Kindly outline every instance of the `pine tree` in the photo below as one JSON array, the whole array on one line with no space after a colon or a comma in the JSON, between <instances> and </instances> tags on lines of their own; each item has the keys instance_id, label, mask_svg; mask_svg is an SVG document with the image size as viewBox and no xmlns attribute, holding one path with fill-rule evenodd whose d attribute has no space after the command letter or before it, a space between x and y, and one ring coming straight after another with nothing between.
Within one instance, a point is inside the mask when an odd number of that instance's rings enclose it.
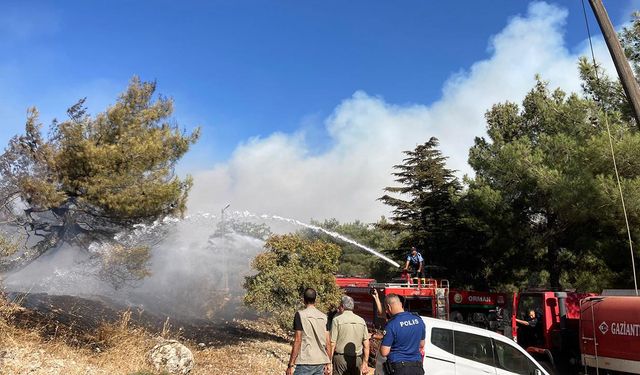
<instances>
[{"instance_id":1,"label":"pine tree","mask_svg":"<svg viewBox=\"0 0 640 375\"><path fill-rule=\"evenodd\" d=\"M49 139L42 136L37 110L33 108L29 112L24 135L14 137L0 157L0 214L9 243L13 243L17 234L24 237L23 247L14 249L14 256L0 257L0 272L24 266L49 250L63 243L77 244L85 247L93 240L108 241L118 231L135 223L148 222L167 215L181 215L185 209L187 194L192 183L190 177L181 179L174 175L175 164L198 138L198 130L191 134L187 134L170 121L173 108L172 100L162 97L154 99L156 83L142 82L134 76L129 86L112 107L94 117L88 116L82 100L68 110L69 120L59 123L53 122ZM147 255L135 248L136 260L146 259ZM120 250L127 257L132 255Z\"/></svg>"},{"instance_id":2,"label":"pine tree","mask_svg":"<svg viewBox=\"0 0 640 375\"><path fill-rule=\"evenodd\" d=\"M388 193L379 199L386 204L393 207L391 222L386 227L405 234L403 243L404 247L417 246L427 258L427 263L433 263L442 265L446 263L446 252L454 245L455 232L458 221L455 205L455 200L461 189L460 183L451 170L446 167L446 159L437 148L439 144L437 138L432 137L426 143L417 146L414 150L403 152L406 156L401 164L394 166L395 181L400 185L383 189Z\"/></svg>"}]
</instances>

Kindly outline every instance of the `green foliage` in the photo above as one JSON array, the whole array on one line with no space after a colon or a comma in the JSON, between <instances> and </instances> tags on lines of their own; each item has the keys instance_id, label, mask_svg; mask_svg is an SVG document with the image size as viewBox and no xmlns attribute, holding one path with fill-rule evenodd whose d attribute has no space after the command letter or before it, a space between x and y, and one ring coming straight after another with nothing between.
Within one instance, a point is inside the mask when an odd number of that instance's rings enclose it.
<instances>
[{"instance_id":1,"label":"green foliage","mask_svg":"<svg viewBox=\"0 0 640 375\"><path fill-rule=\"evenodd\" d=\"M398 275L398 270L379 258L354 245L346 243L326 234L308 229L300 232L305 236L312 239L316 238L326 242L332 242L341 248L342 252L339 260L337 273L340 275L358 277L371 277L381 280L387 280ZM390 230L384 228L388 223L384 216L378 223L368 224L357 221L350 223L340 223L335 219L326 220L322 222L312 222L312 224L332 232L338 233L359 243L393 258L397 253L390 252L398 247L399 237Z\"/></svg>"},{"instance_id":2,"label":"green foliage","mask_svg":"<svg viewBox=\"0 0 640 375\"><path fill-rule=\"evenodd\" d=\"M294 234L287 235L274 235L266 241L264 252L256 256L252 263L252 267L258 272L254 275L246 277L244 286L247 292L244 301L246 305L270 316L284 329L291 329L293 318L295 311L302 307L302 292L309 287L313 288L318 292L317 306L320 310L327 311L329 307L334 307L338 305L341 293L335 282L334 275L337 270L337 263L340 256L340 248L333 244L317 240L313 241Z\"/></svg>"},{"instance_id":3,"label":"green foliage","mask_svg":"<svg viewBox=\"0 0 640 375\"><path fill-rule=\"evenodd\" d=\"M473 225L483 233L483 252L494 264L494 270L486 276L498 282L507 282L524 273L530 276L530 280L557 286L599 289L613 285L625 285L628 274L619 260L624 256L624 227L603 115L594 101L566 94L560 90L549 91L545 82L539 81L522 102L522 108L512 103L497 104L486 114L488 139L478 137L470 152L469 162L477 173L464 199L469 207L473 207ZM639 221L640 177L640 136L623 117L609 114L626 198L634 208L629 210L633 226ZM543 271L549 272L547 281Z\"/></svg>"},{"instance_id":4,"label":"green foliage","mask_svg":"<svg viewBox=\"0 0 640 375\"><path fill-rule=\"evenodd\" d=\"M627 57L631 63L636 76L640 76L640 12L637 11L632 14L631 25L628 27L624 27L622 32L620 34L621 44Z\"/></svg>"},{"instance_id":5,"label":"green foliage","mask_svg":"<svg viewBox=\"0 0 640 375\"><path fill-rule=\"evenodd\" d=\"M148 262L150 259L150 248L146 246L129 247L125 247L119 244L111 246L108 250L101 253L100 265L101 267L99 275L104 279L110 282L117 289L129 283L143 278L150 275L148 267Z\"/></svg>"},{"instance_id":6,"label":"green foliage","mask_svg":"<svg viewBox=\"0 0 640 375\"><path fill-rule=\"evenodd\" d=\"M416 246L425 258L425 265L430 266L439 266L442 273L448 272L449 278L456 278L451 274L459 269L461 264L451 257L452 252L459 247L459 235L460 215L457 208L457 202L461 189L460 183L451 170L446 168L446 159L438 149L438 140L433 137L425 143L417 146L414 150L403 152L406 156L402 164L393 167L397 170L393 174L400 186L386 187L385 191L392 194L385 195L379 199L394 208L391 222L380 226L400 234L400 247L409 251L411 246ZM401 254L401 262L407 254Z\"/></svg>"},{"instance_id":7,"label":"green foliage","mask_svg":"<svg viewBox=\"0 0 640 375\"><path fill-rule=\"evenodd\" d=\"M624 122L629 123L629 126L640 126L640 124L635 124L635 120L632 107L628 101L619 78L612 79L605 75L600 64L594 65L591 59L583 57L579 61L580 75L583 81L582 86L588 98L595 100L601 107L611 115L617 116L621 116ZM623 28L619 36L621 44L630 64L637 78L640 73L640 12L633 12L631 26Z\"/></svg>"},{"instance_id":8,"label":"green foliage","mask_svg":"<svg viewBox=\"0 0 640 375\"><path fill-rule=\"evenodd\" d=\"M191 177L181 180L172 173L176 164L198 137L198 130L188 135L171 122L173 101L161 96L154 100L155 83L143 82L134 76L128 88L110 108L94 117L87 115L82 100L68 110L69 120L62 122L53 122L48 140L42 136L37 109L30 109L24 135L14 137L0 158L0 214L8 224L28 235L37 234L41 241L25 249L20 259L0 261L0 271L23 266L53 247L65 242L83 245L95 239L106 241L116 232L134 223L148 222L167 215L180 215L184 212L188 192L192 182Z\"/></svg>"}]
</instances>

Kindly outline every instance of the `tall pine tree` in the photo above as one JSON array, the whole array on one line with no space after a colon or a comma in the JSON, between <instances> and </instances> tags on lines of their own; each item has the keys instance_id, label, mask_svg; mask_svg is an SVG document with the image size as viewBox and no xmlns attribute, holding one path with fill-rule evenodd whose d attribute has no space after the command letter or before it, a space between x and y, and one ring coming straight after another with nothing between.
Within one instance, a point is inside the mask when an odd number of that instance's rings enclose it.
<instances>
[{"instance_id":1,"label":"tall pine tree","mask_svg":"<svg viewBox=\"0 0 640 375\"><path fill-rule=\"evenodd\" d=\"M406 156L401 164L394 166L396 181L399 185L384 188L386 194L378 199L388 205L394 207L391 220L387 227L405 235L402 245L408 250L410 246L416 246L426 258L427 265L447 265L447 252L454 246L456 229L458 222L455 204L455 200L461 189L460 183L451 170L447 168L445 163L447 158L437 149L439 143L437 138L432 137L425 143L417 146L414 150L403 152Z\"/></svg>"}]
</instances>

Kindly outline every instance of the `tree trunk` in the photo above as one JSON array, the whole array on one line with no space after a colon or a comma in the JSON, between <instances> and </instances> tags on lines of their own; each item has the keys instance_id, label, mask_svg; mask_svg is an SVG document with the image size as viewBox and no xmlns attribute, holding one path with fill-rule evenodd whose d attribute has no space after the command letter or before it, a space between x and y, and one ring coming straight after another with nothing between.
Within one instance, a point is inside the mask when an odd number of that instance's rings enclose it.
<instances>
[{"instance_id":1,"label":"tree trunk","mask_svg":"<svg viewBox=\"0 0 640 375\"><path fill-rule=\"evenodd\" d=\"M0 261L0 273L15 272L25 267L52 248L58 245L61 239L60 231L53 231L44 239L33 246L25 250L20 256L4 261Z\"/></svg>"},{"instance_id":2,"label":"tree trunk","mask_svg":"<svg viewBox=\"0 0 640 375\"><path fill-rule=\"evenodd\" d=\"M560 288L560 278L562 269L559 263L559 247L554 243L547 247L548 251L547 256L548 267L549 277L549 281L551 288Z\"/></svg>"}]
</instances>

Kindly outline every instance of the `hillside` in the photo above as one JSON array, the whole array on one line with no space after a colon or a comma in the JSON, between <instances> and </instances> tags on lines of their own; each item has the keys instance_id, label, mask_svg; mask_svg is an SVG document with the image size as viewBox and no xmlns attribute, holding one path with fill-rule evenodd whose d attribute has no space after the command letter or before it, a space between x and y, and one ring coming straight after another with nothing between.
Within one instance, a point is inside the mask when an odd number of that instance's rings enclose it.
<instances>
[{"instance_id":1,"label":"hillside","mask_svg":"<svg viewBox=\"0 0 640 375\"><path fill-rule=\"evenodd\" d=\"M286 334L281 332L274 333L273 327L260 321L240 320L208 322L204 321L180 321L164 320L160 326L158 317L143 311L119 310L120 306L112 306L109 301L67 296L23 295L8 294L0 298L0 374L63 374L67 375L86 374L157 374L146 360L146 354L162 337L180 340L193 352L196 364L191 374L271 374L284 372L290 348Z\"/></svg>"}]
</instances>

